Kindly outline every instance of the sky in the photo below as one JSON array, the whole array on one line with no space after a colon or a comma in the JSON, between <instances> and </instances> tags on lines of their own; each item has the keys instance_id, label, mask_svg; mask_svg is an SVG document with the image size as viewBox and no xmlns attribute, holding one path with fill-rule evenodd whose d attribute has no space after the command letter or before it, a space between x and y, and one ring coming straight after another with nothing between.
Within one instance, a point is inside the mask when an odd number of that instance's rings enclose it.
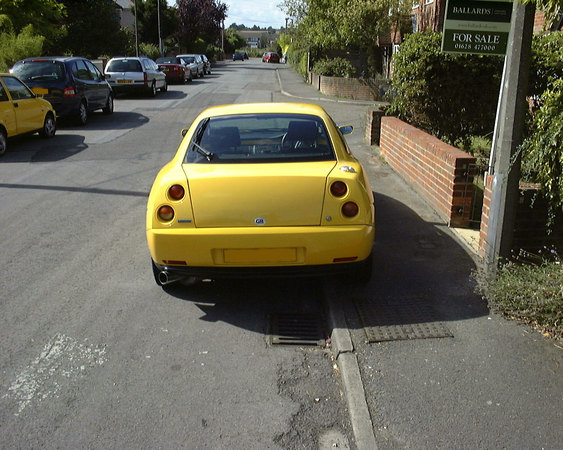
<instances>
[{"instance_id":1,"label":"sky","mask_svg":"<svg viewBox=\"0 0 563 450\"><path fill-rule=\"evenodd\" d=\"M225 21L225 27L229 26L233 23L240 25L242 24L248 27L255 25L264 28L271 26L275 28L285 27L285 15L277 6L283 0L220 0L228 6L227 17ZM176 0L166 0L169 5L175 5Z\"/></svg>"}]
</instances>

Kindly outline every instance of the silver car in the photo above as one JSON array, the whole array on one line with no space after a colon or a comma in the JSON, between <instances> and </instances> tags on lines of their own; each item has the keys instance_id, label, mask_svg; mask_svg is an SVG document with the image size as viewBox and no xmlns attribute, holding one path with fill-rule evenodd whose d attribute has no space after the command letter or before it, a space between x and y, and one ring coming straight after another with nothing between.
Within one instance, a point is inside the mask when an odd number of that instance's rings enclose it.
<instances>
[{"instance_id":1,"label":"silver car","mask_svg":"<svg viewBox=\"0 0 563 450\"><path fill-rule=\"evenodd\" d=\"M111 59L107 64L105 68L105 78L113 89L115 93L122 93L143 92L153 97L155 96L158 90L166 93L167 87L166 77L164 73L152 59L145 57L117 57Z\"/></svg>"},{"instance_id":2,"label":"silver car","mask_svg":"<svg viewBox=\"0 0 563 450\"><path fill-rule=\"evenodd\" d=\"M205 65L203 60L199 54L183 54L181 55L177 55L177 57L181 58L189 65L192 72L192 76L197 77L204 77L205 73Z\"/></svg>"}]
</instances>

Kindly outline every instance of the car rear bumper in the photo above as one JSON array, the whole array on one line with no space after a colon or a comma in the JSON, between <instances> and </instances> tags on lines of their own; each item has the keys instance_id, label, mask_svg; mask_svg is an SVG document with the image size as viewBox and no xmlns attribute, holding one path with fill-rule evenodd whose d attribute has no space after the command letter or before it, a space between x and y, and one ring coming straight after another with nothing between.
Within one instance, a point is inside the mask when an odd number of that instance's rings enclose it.
<instances>
[{"instance_id":1,"label":"car rear bumper","mask_svg":"<svg viewBox=\"0 0 563 450\"><path fill-rule=\"evenodd\" d=\"M146 91L150 89L150 85L144 81L137 81L139 82L123 83L109 83L115 93L120 93L141 92Z\"/></svg>"},{"instance_id":2,"label":"car rear bumper","mask_svg":"<svg viewBox=\"0 0 563 450\"><path fill-rule=\"evenodd\" d=\"M364 260L371 254L375 230L373 226L360 225L356 226L312 227L286 227L282 228L268 227L215 228L203 229L190 228L184 229L147 229L147 239L152 259L159 266L175 271L201 276L205 274L210 277L222 274L232 276L267 273L261 276L271 276L276 273L285 274L318 274L347 271L350 265Z\"/></svg>"},{"instance_id":3,"label":"car rear bumper","mask_svg":"<svg viewBox=\"0 0 563 450\"><path fill-rule=\"evenodd\" d=\"M52 97L44 96L43 98L51 103L51 104L55 110L57 116L60 117L74 115L78 114L78 110L81 100L81 98L77 96L69 98L57 97Z\"/></svg>"}]
</instances>

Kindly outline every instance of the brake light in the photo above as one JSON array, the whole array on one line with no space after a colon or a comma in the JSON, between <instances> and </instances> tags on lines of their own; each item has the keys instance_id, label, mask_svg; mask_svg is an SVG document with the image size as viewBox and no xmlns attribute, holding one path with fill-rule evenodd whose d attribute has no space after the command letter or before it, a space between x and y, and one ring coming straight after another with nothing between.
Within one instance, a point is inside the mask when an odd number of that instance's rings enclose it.
<instances>
[{"instance_id":1,"label":"brake light","mask_svg":"<svg viewBox=\"0 0 563 450\"><path fill-rule=\"evenodd\" d=\"M67 86L63 91L63 97L73 97L76 95L75 92L74 87L70 86Z\"/></svg>"},{"instance_id":2,"label":"brake light","mask_svg":"<svg viewBox=\"0 0 563 450\"><path fill-rule=\"evenodd\" d=\"M148 74L145 72L143 73L144 77L144 82L146 86L147 84L148 78Z\"/></svg>"},{"instance_id":3,"label":"brake light","mask_svg":"<svg viewBox=\"0 0 563 450\"><path fill-rule=\"evenodd\" d=\"M184 197L185 193L185 192L184 188L180 185L175 185L171 186L168 191L169 197L174 200L180 200Z\"/></svg>"},{"instance_id":4,"label":"brake light","mask_svg":"<svg viewBox=\"0 0 563 450\"><path fill-rule=\"evenodd\" d=\"M346 202L342 207L341 211L345 217L353 217L357 215L359 211L359 208L357 204L353 202Z\"/></svg>"},{"instance_id":5,"label":"brake light","mask_svg":"<svg viewBox=\"0 0 563 450\"><path fill-rule=\"evenodd\" d=\"M343 197L347 192L347 186L344 182L340 181L335 181L330 187L330 193L336 197Z\"/></svg>"},{"instance_id":6,"label":"brake light","mask_svg":"<svg viewBox=\"0 0 563 450\"><path fill-rule=\"evenodd\" d=\"M163 205L165 206L161 206L158 210L158 217L163 221L169 222L170 221L174 218L174 212L173 208L167 205Z\"/></svg>"}]
</instances>

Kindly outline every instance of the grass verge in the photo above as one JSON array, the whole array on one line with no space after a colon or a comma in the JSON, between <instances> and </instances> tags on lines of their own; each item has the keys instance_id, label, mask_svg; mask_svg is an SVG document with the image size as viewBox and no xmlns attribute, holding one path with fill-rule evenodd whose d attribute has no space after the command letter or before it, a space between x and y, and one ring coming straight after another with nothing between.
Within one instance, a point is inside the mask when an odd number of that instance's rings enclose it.
<instances>
[{"instance_id":1,"label":"grass verge","mask_svg":"<svg viewBox=\"0 0 563 450\"><path fill-rule=\"evenodd\" d=\"M478 285L478 291L488 302L491 308L509 318L530 325L539 331L545 336L563 343L563 264L556 252L550 252L550 258L541 258L539 263L523 262L519 260L512 261L501 264L496 274L490 278L481 273L476 274Z\"/></svg>"}]
</instances>

